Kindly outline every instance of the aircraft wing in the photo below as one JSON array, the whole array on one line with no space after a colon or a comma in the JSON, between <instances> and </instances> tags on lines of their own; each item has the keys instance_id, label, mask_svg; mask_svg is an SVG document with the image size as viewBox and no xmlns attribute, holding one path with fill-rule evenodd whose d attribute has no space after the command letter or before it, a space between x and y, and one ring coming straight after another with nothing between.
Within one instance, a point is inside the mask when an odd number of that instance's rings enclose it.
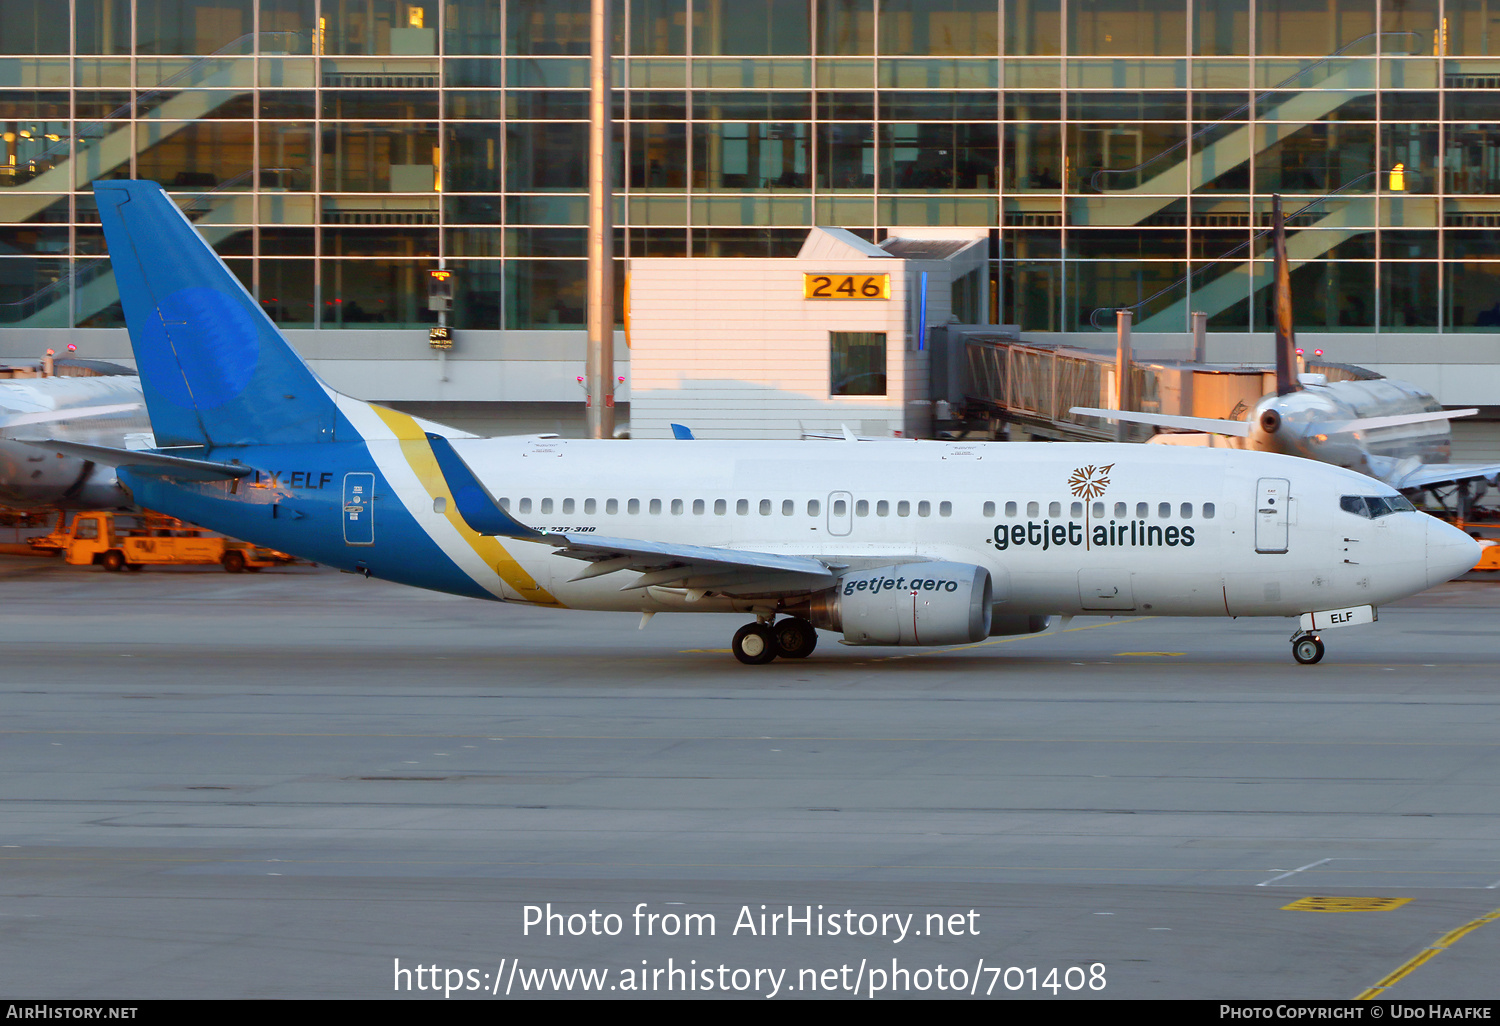
<instances>
[{"instance_id":1,"label":"aircraft wing","mask_svg":"<svg viewBox=\"0 0 1500 1026\"><path fill-rule=\"evenodd\" d=\"M556 546L556 554L587 562L573 581L589 579L624 570L637 571L642 575L621 589L626 591L656 586L683 587L743 595L815 591L834 586L836 576L829 566L813 557L784 555L745 550L606 537L576 533L544 533L535 540Z\"/></svg>"},{"instance_id":2,"label":"aircraft wing","mask_svg":"<svg viewBox=\"0 0 1500 1026\"><path fill-rule=\"evenodd\" d=\"M1229 420L1102 409L1074 407L1068 411L1073 414L1097 417L1102 419L1141 423L1155 426L1241 437L1248 437L1251 428L1247 421Z\"/></svg>"},{"instance_id":3,"label":"aircraft wing","mask_svg":"<svg viewBox=\"0 0 1500 1026\"><path fill-rule=\"evenodd\" d=\"M500 506L446 438L428 432L427 437L460 514L472 529L481 534L553 545L557 554L588 563L573 580L584 580L626 570L642 574L620 590L665 586L746 596L802 593L832 587L837 575L829 565L813 557L603 536L579 532L543 532L523 525Z\"/></svg>"},{"instance_id":4,"label":"aircraft wing","mask_svg":"<svg viewBox=\"0 0 1500 1026\"><path fill-rule=\"evenodd\" d=\"M1483 479L1493 484L1500 475L1500 464L1456 464L1428 463L1418 465L1408 470L1398 467L1396 472L1388 479L1388 483L1402 491Z\"/></svg>"},{"instance_id":5,"label":"aircraft wing","mask_svg":"<svg viewBox=\"0 0 1500 1026\"><path fill-rule=\"evenodd\" d=\"M1309 433L1334 434L1422 423L1474 415L1478 413L1477 407L1460 410L1448 410L1411 414L1405 414L1355 419L1337 422L1321 422L1309 425Z\"/></svg>"},{"instance_id":6,"label":"aircraft wing","mask_svg":"<svg viewBox=\"0 0 1500 1026\"><path fill-rule=\"evenodd\" d=\"M0 430L22 426L57 422L96 417L142 409L142 403L117 404L52 410L28 413L0 413Z\"/></svg>"}]
</instances>

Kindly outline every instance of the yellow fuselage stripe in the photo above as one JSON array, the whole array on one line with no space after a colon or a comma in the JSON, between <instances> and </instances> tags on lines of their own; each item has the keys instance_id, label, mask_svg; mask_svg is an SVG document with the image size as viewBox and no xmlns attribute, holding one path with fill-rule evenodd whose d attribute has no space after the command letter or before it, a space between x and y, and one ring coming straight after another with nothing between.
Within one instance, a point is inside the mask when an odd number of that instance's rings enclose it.
<instances>
[{"instance_id":1,"label":"yellow fuselage stripe","mask_svg":"<svg viewBox=\"0 0 1500 1026\"><path fill-rule=\"evenodd\" d=\"M370 403L371 408L390 429L399 441L401 453L431 499L445 499L444 515L464 540L520 598L535 604L562 607L562 603L540 586L533 578L495 538L481 535L472 530L459 513L423 429L408 415Z\"/></svg>"}]
</instances>

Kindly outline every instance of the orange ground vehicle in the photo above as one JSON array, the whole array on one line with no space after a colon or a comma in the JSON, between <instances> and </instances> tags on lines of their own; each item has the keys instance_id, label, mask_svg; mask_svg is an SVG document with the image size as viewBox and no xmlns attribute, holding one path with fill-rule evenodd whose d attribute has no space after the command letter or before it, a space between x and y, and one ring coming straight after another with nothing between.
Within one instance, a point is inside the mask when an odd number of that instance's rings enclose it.
<instances>
[{"instance_id":1,"label":"orange ground vehicle","mask_svg":"<svg viewBox=\"0 0 1500 1026\"><path fill-rule=\"evenodd\" d=\"M69 528L62 520L51 534L29 540L37 552L61 552L69 565L101 565L108 571L139 570L149 565L198 565L219 564L228 572L257 571L265 567L291 562L291 556L221 536L156 514L120 518L139 521L137 526L126 527L118 523L116 514L105 511L76 513Z\"/></svg>"}]
</instances>

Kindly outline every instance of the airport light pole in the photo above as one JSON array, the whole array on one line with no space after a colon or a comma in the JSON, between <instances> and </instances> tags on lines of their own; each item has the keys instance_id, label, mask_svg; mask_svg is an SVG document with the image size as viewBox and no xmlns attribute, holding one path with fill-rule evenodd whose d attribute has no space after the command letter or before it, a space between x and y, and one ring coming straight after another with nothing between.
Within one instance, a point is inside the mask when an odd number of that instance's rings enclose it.
<instances>
[{"instance_id":1,"label":"airport light pole","mask_svg":"<svg viewBox=\"0 0 1500 1026\"><path fill-rule=\"evenodd\" d=\"M615 423L614 393L615 385L613 348L614 330L613 217L611 158L612 154L611 126L612 116L610 37L612 0L591 0L591 48L589 150L589 213L587 255L588 340L585 378L587 427L589 438L613 438Z\"/></svg>"},{"instance_id":2,"label":"airport light pole","mask_svg":"<svg viewBox=\"0 0 1500 1026\"><path fill-rule=\"evenodd\" d=\"M1133 399L1131 392L1131 374L1133 363L1131 345L1131 332L1133 313L1132 309L1117 309L1116 408L1121 411L1130 410ZM1128 441L1129 425L1125 420L1116 420L1116 440L1122 442Z\"/></svg>"}]
</instances>

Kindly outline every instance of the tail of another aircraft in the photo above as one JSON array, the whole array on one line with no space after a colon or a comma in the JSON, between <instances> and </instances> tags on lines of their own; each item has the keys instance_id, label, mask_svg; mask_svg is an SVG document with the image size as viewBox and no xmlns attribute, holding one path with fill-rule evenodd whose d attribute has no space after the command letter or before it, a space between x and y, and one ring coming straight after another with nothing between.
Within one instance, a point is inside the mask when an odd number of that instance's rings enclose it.
<instances>
[{"instance_id":1,"label":"tail of another aircraft","mask_svg":"<svg viewBox=\"0 0 1500 1026\"><path fill-rule=\"evenodd\" d=\"M1276 334L1276 361L1277 395L1285 395L1301 389L1296 373L1294 319L1291 296L1289 263L1286 252L1284 223L1280 195L1275 195L1273 200L1274 293Z\"/></svg>"},{"instance_id":2,"label":"tail of another aircraft","mask_svg":"<svg viewBox=\"0 0 1500 1026\"><path fill-rule=\"evenodd\" d=\"M302 443L334 440L335 394L306 366L251 296L156 182L96 181L95 195L158 447Z\"/></svg>"}]
</instances>

